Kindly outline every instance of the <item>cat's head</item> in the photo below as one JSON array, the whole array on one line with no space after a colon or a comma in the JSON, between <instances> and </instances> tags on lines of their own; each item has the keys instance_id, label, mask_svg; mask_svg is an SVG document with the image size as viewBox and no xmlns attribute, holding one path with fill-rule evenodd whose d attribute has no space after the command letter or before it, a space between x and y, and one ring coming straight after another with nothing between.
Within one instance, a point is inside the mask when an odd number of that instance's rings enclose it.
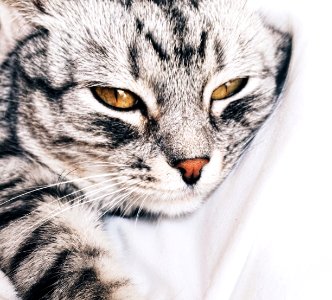
<instances>
[{"instance_id":1,"label":"cat's head","mask_svg":"<svg viewBox=\"0 0 332 300\"><path fill-rule=\"evenodd\" d=\"M173 1L139 0L125 1L82 0L78 1L40 0L12 1L6 2L19 8L37 30L18 45L17 58L15 97L19 101L17 135L22 147L51 169L74 180L77 185L85 190L90 199L106 207L121 207L129 212L139 208L157 214L176 215L192 211L216 188L233 167L259 128L273 110L284 81L290 57L291 41L290 36L271 27L257 14L248 11L242 1L199 0Z\"/></svg>"}]
</instances>

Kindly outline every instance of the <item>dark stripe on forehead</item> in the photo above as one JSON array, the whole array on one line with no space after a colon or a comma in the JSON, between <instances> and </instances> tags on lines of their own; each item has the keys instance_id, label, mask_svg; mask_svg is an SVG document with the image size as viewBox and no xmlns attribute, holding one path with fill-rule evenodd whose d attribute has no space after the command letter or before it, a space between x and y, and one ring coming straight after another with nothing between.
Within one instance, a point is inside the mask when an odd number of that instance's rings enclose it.
<instances>
[{"instance_id":1,"label":"dark stripe on forehead","mask_svg":"<svg viewBox=\"0 0 332 300\"><path fill-rule=\"evenodd\" d=\"M120 2L123 6L127 8L131 8L133 1L134 0L120 0Z\"/></svg>"},{"instance_id":2,"label":"dark stripe on forehead","mask_svg":"<svg viewBox=\"0 0 332 300\"><path fill-rule=\"evenodd\" d=\"M141 34L143 30L144 26L143 20L142 22L141 20L137 18L136 21L136 28L138 33Z\"/></svg>"},{"instance_id":3,"label":"dark stripe on forehead","mask_svg":"<svg viewBox=\"0 0 332 300\"><path fill-rule=\"evenodd\" d=\"M131 69L131 73L133 77L137 80L139 76L140 72L138 61L138 52L137 45L135 44L128 46L128 58Z\"/></svg>"},{"instance_id":4,"label":"dark stripe on forehead","mask_svg":"<svg viewBox=\"0 0 332 300\"><path fill-rule=\"evenodd\" d=\"M173 6L174 2L174 0L152 0L152 2L159 6L166 7L164 6L169 7Z\"/></svg>"},{"instance_id":5,"label":"dark stripe on forehead","mask_svg":"<svg viewBox=\"0 0 332 300\"><path fill-rule=\"evenodd\" d=\"M196 49L192 46L188 44L182 43L179 47L175 47L174 50L175 55L177 60L182 64L187 67L190 65L193 60L193 59L196 54Z\"/></svg>"},{"instance_id":6,"label":"dark stripe on forehead","mask_svg":"<svg viewBox=\"0 0 332 300\"><path fill-rule=\"evenodd\" d=\"M214 50L217 64L217 69L219 69L219 70L224 68L224 64L225 56L224 48L220 40L216 39L214 42Z\"/></svg>"},{"instance_id":7,"label":"dark stripe on forehead","mask_svg":"<svg viewBox=\"0 0 332 300\"><path fill-rule=\"evenodd\" d=\"M201 33L200 41L199 45L193 45L184 41L184 37L189 29L187 24L188 22L188 17L178 8L174 6L172 1L152 1L156 4L162 8L167 18L169 18L173 29L173 33L175 38L177 42L173 49L173 53L175 56L175 60L186 67L194 63L198 63L197 58L204 59L205 55L206 46L208 35L206 30ZM171 57L171 54L167 53L165 49L162 44L162 41L157 41L151 30L145 34L146 40L150 43L157 54L160 60L165 61L169 61ZM142 33L144 27L144 23L140 20L136 18L136 27L138 33Z\"/></svg>"},{"instance_id":8,"label":"dark stripe on forehead","mask_svg":"<svg viewBox=\"0 0 332 300\"><path fill-rule=\"evenodd\" d=\"M145 36L147 40L148 41L150 42L153 48L158 55L159 59L163 61L167 61L171 58L170 57L167 53L165 49L163 49L162 45L158 42L156 40L153 36L151 32L148 32Z\"/></svg>"},{"instance_id":9,"label":"dark stripe on forehead","mask_svg":"<svg viewBox=\"0 0 332 300\"><path fill-rule=\"evenodd\" d=\"M44 5L43 1L39 0L34 0L33 3L35 7L39 10L39 12L47 15L51 15L46 11L46 9Z\"/></svg>"},{"instance_id":10,"label":"dark stripe on forehead","mask_svg":"<svg viewBox=\"0 0 332 300\"><path fill-rule=\"evenodd\" d=\"M200 1L201 0L190 0L190 2L195 9L198 9Z\"/></svg>"},{"instance_id":11,"label":"dark stripe on forehead","mask_svg":"<svg viewBox=\"0 0 332 300\"><path fill-rule=\"evenodd\" d=\"M198 55L201 59L205 59L205 51L207 39L207 32L203 31L200 38L200 42L199 46L186 43L184 38L189 30L187 25L188 19L181 10L176 7L172 7L168 13L170 17L173 28L173 32L178 41L177 46L174 47L174 53L177 60L182 64L187 67L192 63L197 63L197 61L193 59Z\"/></svg>"},{"instance_id":12,"label":"dark stripe on forehead","mask_svg":"<svg viewBox=\"0 0 332 300\"><path fill-rule=\"evenodd\" d=\"M203 31L201 34L201 36L200 40L201 40L200 44L198 48L198 54L201 59L205 59L205 54L207 42L208 37L208 33L207 31Z\"/></svg>"},{"instance_id":13,"label":"dark stripe on forehead","mask_svg":"<svg viewBox=\"0 0 332 300\"><path fill-rule=\"evenodd\" d=\"M177 60L186 67L189 67L190 65L194 65L196 66L198 62L202 62L205 58L205 54L208 35L206 31L201 32L200 44L198 46L194 46L187 43L182 43L178 46L174 47L174 53Z\"/></svg>"},{"instance_id":14,"label":"dark stripe on forehead","mask_svg":"<svg viewBox=\"0 0 332 300\"><path fill-rule=\"evenodd\" d=\"M187 27L188 18L184 15L182 11L175 7L173 7L170 11L169 13L171 20L173 24L173 32L178 38L183 39L183 37L186 33L188 28Z\"/></svg>"},{"instance_id":15,"label":"dark stripe on forehead","mask_svg":"<svg viewBox=\"0 0 332 300\"><path fill-rule=\"evenodd\" d=\"M173 0L152 0L152 2L156 4L156 5L162 7L160 8L164 8L169 9L175 5L177 1ZM186 1L189 5L191 5L196 9L198 9L200 0L184 0L180 1L182 2Z\"/></svg>"}]
</instances>

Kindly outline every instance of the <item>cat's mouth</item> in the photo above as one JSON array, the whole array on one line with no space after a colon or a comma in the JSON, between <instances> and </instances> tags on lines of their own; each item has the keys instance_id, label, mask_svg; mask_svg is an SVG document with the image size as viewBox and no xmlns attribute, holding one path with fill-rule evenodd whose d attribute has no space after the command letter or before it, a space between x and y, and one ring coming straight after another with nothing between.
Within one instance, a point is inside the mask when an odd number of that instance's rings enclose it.
<instances>
[{"instance_id":1,"label":"cat's mouth","mask_svg":"<svg viewBox=\"0 0 332 300\"><path fill-rule=\"evenodd\" d=\"M149 167L143 167L142 162L134 171L127 167L119 171L105 172L105 169L100 169L100 175L94 175L81 186L87 194L88 201L93 205L98 205L98 209L101 207L103 211L108 211L121 210L125 216L134 211L144 211L155 214L165 216L179 216L190 213L197 209L218 185L222 176L222 156L220 152L216 151L208 162L206 158L183 161L179 163L178 168L173 168L160 158L154 160L149 162Z\"/></svg>"},{"instance_id":2,"label":"cat's mouth","mask_svg":"<svg viewBox=\"0 0 332 300\"><path fill-rule=\"evenodd\" d=\"M204 189L204 191L198 187L191 186L186 189L170 190L153 188L147 189L138 189L132 193L130 199L127 199L121 206L122 215L129 215L134 214L138 217L141 212L144 215L148 214L166 217L177 217L192 213L200 207L204 201L214 189L215 186L212 186L208 189Z\"/></svg>"}]
</instances>

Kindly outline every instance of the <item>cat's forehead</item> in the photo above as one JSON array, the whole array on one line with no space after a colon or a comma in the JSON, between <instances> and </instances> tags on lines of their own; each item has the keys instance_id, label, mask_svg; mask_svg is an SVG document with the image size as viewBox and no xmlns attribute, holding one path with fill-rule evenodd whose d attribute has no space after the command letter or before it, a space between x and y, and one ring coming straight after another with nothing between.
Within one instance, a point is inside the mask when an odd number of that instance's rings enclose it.
<instances>
[{"instance_id":1,"label":"cat's forehead","mask_svg":"<svg viewBox=\"0 0 332 300\"><path fill-rule=\"evenodd\" d=\"M271 38L264 30L259 17L247 11L241 1L219 0L195 0L175 1L157 0L103 1L88 0L84 1L66 1L66 5L59 5L61 1L46 1L43 9L45 13L39 14L39 22L49 30L55 46L48 48L55 58L59 56L59 45L64 51L63 57L70 57L75 63L76 79L83 82L96 82L121 88L134 89L138 81L154 92L168 96L184 97L184 94L190 94L194 97L201 93L207 81L217 72L227 66L234 71L234 77L241 76L241 69L246 71L261 65L259 62L266 53L270 54L267 40Z\"/></svg>"},{"instance_id":2,"label":"cat's forehead","mask_svg":"<svg viewBox=\"0 0 332 300\"><path fill-rule=\"evenodd\" d=\"M85 41L92 37L97 41L109 41L114 46L128 45L143 35L157 48L166 47L186 40L197 44L206 38L208 32L212 35L221 35L225 43L230 39L238 39L240 34L245 40L244 31L250 40L250 27L254 30L258 29L257 20L251 16L241 4L244 1L237 1L233 3L229 0L186 0L182 1L152 0L130 0L100 1L90 0L82 1L67 1L61 5L62 1L45 1L44 14L38 14L39 21L42 25L58 31L70 32L73 37Z\"/></svg>"}]
</instances>

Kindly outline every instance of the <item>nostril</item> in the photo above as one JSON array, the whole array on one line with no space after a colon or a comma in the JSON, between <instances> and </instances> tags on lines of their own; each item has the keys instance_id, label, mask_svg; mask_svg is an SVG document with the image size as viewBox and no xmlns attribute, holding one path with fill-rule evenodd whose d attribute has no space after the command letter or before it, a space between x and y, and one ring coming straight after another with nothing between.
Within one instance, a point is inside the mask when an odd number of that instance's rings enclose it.
<instances>
[{"instance_id":1,"label":"nostril","mask_svg":"<svg viewBox=\"0 0 332 300\"><path fill-rule=\"evenodd\" d=\"M176 168L181 172L183 180L188 184L192 185L196 183L200 178L202 169L209 161L209 159L205 158L199 158L195 159L191 159L183 160L176 164L175 167Z\"/></svg>"}]
</instances>

